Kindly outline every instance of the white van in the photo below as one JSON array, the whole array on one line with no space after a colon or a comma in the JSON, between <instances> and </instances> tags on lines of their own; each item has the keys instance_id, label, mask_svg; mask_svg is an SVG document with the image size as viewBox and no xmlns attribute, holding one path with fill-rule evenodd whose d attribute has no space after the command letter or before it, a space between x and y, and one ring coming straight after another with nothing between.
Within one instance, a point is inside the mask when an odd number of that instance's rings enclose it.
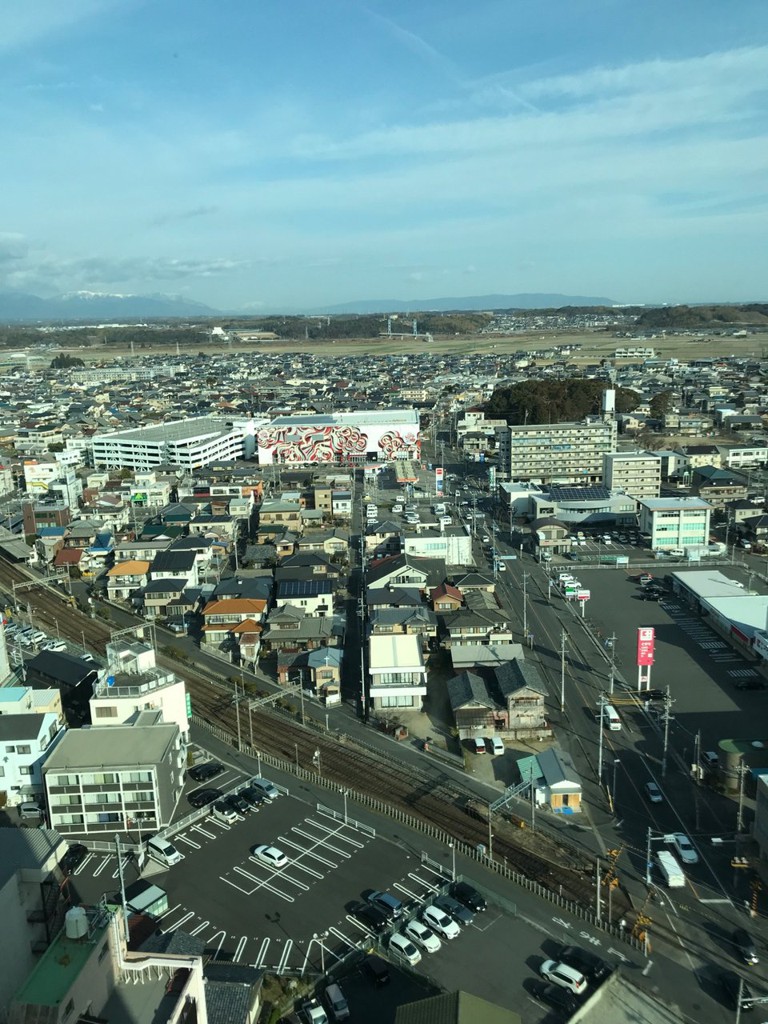
<instances>
[{"instance_id":1,"label":"white van","mask_svg":"<svg viewBox=\"0 0 768 1024\"><path fill-rule=\"evenodd\" d=\"M160 836L155 836L148 841L147 846L147 852L149 857L164 866L168 867L180 862L182 858L178 850L174 847L172 843Z\"/></svg>"},{"instance_id":2,"label":"white van","mask_svg":"<svg viewBox=\"0 0 768 1024\"><path fill-rule=\"evenodd\" d=\"M610 731L621 731L621 721L615 708L609 704L605 704L603 710L603 715L604 723Z\"/></svg>"}]
</instances>

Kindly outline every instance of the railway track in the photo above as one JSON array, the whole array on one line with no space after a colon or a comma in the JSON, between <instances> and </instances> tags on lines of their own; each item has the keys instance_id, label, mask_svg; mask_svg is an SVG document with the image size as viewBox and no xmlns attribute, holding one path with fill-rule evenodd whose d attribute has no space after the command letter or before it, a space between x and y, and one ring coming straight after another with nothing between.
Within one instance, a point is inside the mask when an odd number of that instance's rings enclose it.
<instances>
[{"instance_id":1,"label":"railway track","mask_svg":"<svg viewBox=\"0 0 768 1024\"><path fill-rule=\"evenodd\" d=\"M227 733L233 743L238 734L238 719L242 741L263 752L283 760L289 770L292 765L322 773L323 778L354 789L418 819L474 848L488 843L488 821L479 814L463 790L446 774L435 770L434 761L426 769L415 768L356 745L353 740L313 729L295 720L295 713L262 707L252 711L234 704L232 690L224 683L211 683L211 671L182 663L158 651L157 665L174 671L185 679L196 715ZM498 815L492 820L494 857L548 889L590 908L594 902L594 860L542 834L524 835L513 816ZM65 589L36 587L18 592L17 601L31 607L33 620L48 630L104 655L111 632L110 624L74 608ZM9 593L13 584L37 579L25 569L0 561L0 578ZM618 915L624 912L623 900L617 892L613 906Z\"/></svg>"}]
</instances>

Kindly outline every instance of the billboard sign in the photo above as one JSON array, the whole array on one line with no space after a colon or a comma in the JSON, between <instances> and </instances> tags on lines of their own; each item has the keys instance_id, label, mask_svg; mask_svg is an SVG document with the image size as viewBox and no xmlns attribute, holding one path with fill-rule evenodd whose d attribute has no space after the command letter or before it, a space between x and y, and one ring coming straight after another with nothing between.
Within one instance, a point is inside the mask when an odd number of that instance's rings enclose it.
<instances>
[{"instance_id":1,"label":"billboard sign","mask_svg":"<svg viewBox=\"0 0 768 1024\"><path fill-rule=\"evenodd\" d=\"M435 467L435 488L436 494L441 495L443 494L444 486L444 471L442 467Z\"/></svg>"},{"instance_id":2,"label":"billboard sign","mask_svg":"<svg viewBox=\"0 0 768 1024\"><path fill-rule=\"evenodd\" d=\"M589 590L579 589L576 595L578 600L583 601L590 600L591 596L591 591Z\"/></svg>"},{"instance_id":3,"label":"billboard sign","mask_svg":"<svg viewBox=\"0 0 768 1024\"><path fill-rule=\"evenodd\" d=\"M637 666L652 666L654 662L655 628L651 627L640 627L637 631Z\"/></svg>"}]
</instances>

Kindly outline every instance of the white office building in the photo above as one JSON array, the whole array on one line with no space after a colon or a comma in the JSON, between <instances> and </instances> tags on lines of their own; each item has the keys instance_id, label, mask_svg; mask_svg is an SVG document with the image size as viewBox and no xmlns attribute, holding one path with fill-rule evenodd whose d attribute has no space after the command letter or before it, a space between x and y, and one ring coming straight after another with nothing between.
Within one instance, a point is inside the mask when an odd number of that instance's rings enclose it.
<instances>
[{"instance_id":1,"label":"white office building","mask_svg":"<svg viewBox=\"0 0 768 1024\"><path fill-rule=\"evenodd\" d=\"M640 500L638 522L641 533L649 542L652 549L661 551L673 549L685 552L688 548L700 548L708 545L712 507L708 502L696 497L669 498L649 498Z\"/></svg>"},{"instance_id":2,"label":"white office building","mask_svg":"<svg viewBox=\"0 0 768 1024\"><path fill-rule=\"evenodd\" d=\"M603 482L603 456L616 450L617 430L616 421L611 417L603 419L595 417L576 422L545 424L516 424L496 433L499 443L499 464L512 481L530 480L546 483L572 483L584 485Z\"/></svg>"},{"instance_id":3,"label":"white office building","mask_svg":"<svg viewBox=\"0 0 768 1024\"><path fill-rule=\"evenodd\" d=\"M604 469L604 485L612 491L618 491L636 498L658 497L660 495L662 460L660 456L652 452L614 452L603 455Z\"/></svg>"},{"instance_id":4,"label":"white office building","mask_svg":"<svg viewBox=\"0 0 768 1024\"><path fill-rule=\"evenodd\" d=\"M158 465L172 466L189 471L198 470L216 461L230 461L253 457L255 450L255 427L252 418L227 419L209 416L93 436L91 444L93 466L114 469L124 468L147 471Z\"/></svg>"}]
</instances>

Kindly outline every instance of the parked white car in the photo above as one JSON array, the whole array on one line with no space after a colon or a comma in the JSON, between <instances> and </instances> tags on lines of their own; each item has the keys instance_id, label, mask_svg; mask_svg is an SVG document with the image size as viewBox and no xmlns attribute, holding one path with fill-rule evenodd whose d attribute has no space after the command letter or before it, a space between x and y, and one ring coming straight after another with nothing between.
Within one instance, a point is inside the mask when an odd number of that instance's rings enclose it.
<instances>
[{"instance_id":1,"label":"parked white car","mask_svg":"<svg viewBox=\"0 0 768 1024\"><path fill-rule=\"evenodd\" d=\"M389 941L389 951L402 959L411 966L415 966L421 961L422 955L410 939L406 936L399 932L395 932L391 937Z\"/></svg>"},{"instance_id":2,"label":"parked white car","mask_svg":"<svg viewBox=\"0 0 768 1024\"><path fill-rule=\"evenodd\" d=\"M460 935L461 931L459 924L443 911L434 906L429 906L422 912L422 921L444 939L450 940L455 938Z\"/></svg>"},{"instance_id":3,"label":"parked white car","mask_svg":"<svg viewBox=\"0 0 768 1024\"><path fill-rule=\"evenodd\" d=\"M265 844L256 846L251 849L252 856L261 863L269 867L277 869L281 869L287 866L289 862L287 855L277 848L270 845Z\"/></svg>"},{"instance_id":4,"label":"parked white car","mask_svg":"<svg viewBox=\"0 0 768 1024\"><path fill-rule=\"evenodd\" d=\"M430 953L438 952L442 948L442 943L436 934L425 924L417 919L413 919L405 926L404 931L405 935L417 946L423 950Z\"/></svg>"}]
</instances>

